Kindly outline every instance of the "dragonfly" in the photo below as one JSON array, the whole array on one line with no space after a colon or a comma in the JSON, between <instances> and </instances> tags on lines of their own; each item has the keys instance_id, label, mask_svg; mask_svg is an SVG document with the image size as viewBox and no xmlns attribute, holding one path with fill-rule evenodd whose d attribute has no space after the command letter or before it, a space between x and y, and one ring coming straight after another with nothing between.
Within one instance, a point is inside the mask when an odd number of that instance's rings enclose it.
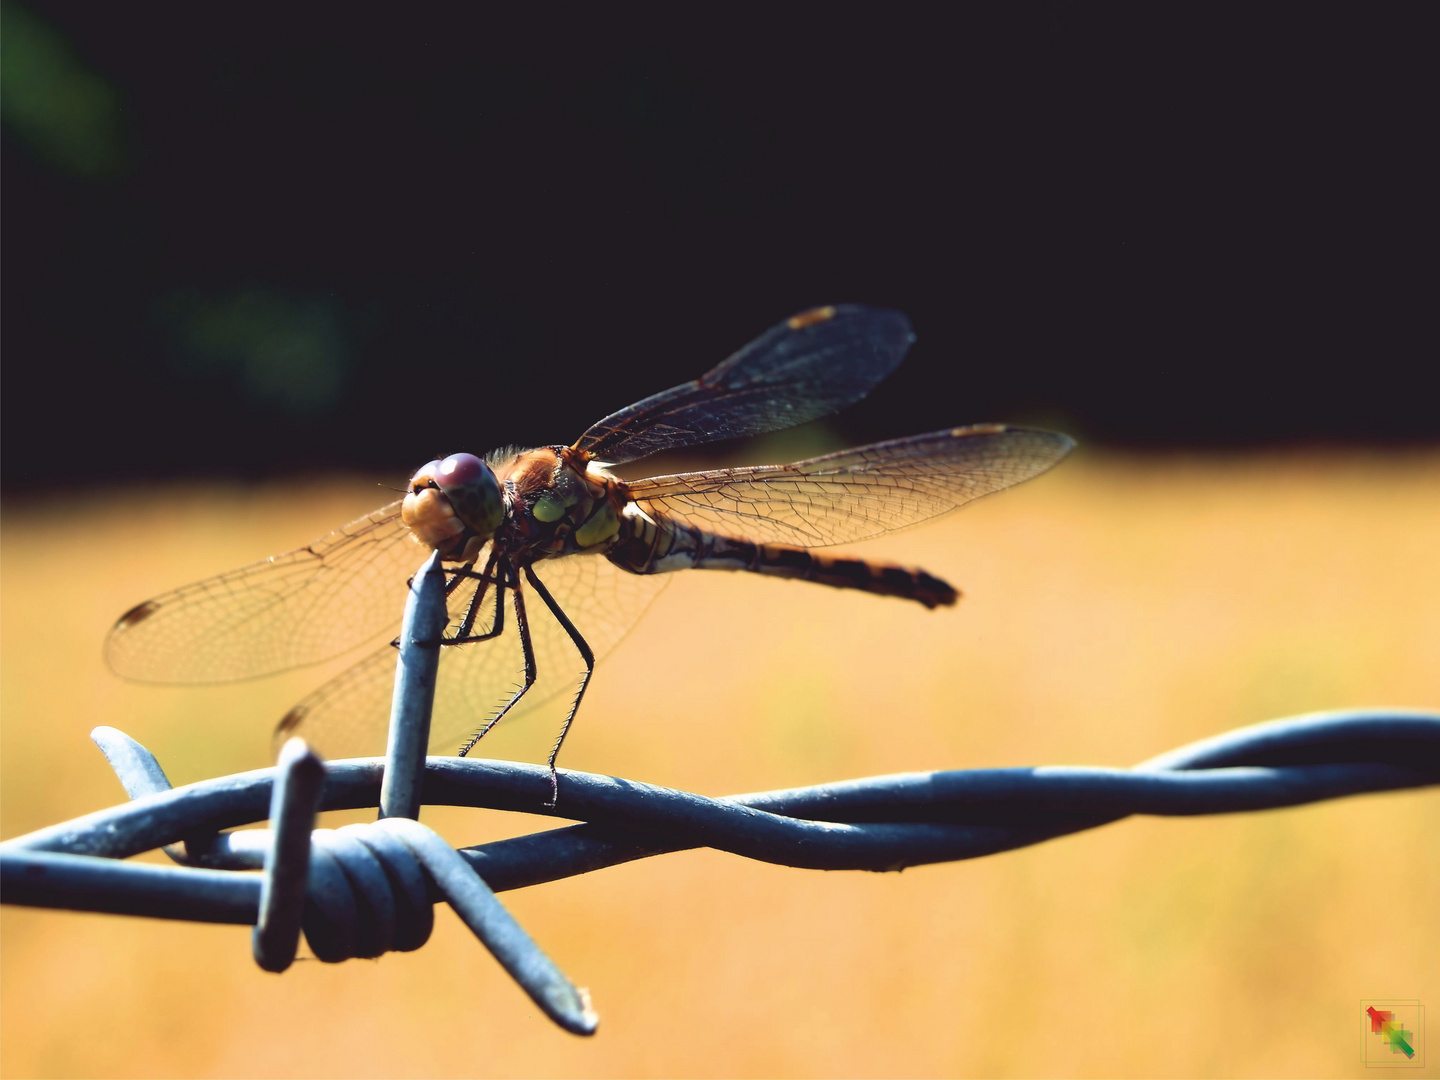
<instances>
[{"instance_id":1,"label":"dragonfly","mask_svg":"<svg viewBox=\"0 0 1440 1080\"><path fill-rule=\"evenodd\" d=\"M693 569L742 571L908 600L932 609L955 605L960 593L926 570L815 550L905 528L1041 474L1061 460L1074 444L1063 434L996 424L951 428L783 464L716 469L623 480L612 470L650 455L779 430L828 415L858 401L898 366L916 337L899 311L859 305L832 305L805 311L780 323L703 375L605 416L571 444L445 456L415 471L402 498L297 549L165 593L125 611L108 635L104 654L112 671L131 680L166 684L224 683L333 659L370 641L378 646L296 705L277 725L277 739L299 734L330 756L351 756L383 749L395 662L394 639L407 580L425 554L438 550L445 569L448 625L438 679L430 750L467 755L495 725L570 692L568 709L548 757L553 798L559 789L555 765L600 658L620 641L676 570Z\"/></svg>"}]
</instances>

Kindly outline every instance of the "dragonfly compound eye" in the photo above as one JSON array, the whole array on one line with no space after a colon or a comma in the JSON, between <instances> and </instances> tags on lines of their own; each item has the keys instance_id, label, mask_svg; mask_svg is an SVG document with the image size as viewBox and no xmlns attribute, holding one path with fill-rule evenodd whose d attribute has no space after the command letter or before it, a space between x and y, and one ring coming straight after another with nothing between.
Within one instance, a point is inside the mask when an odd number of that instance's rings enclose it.
<instances>
[{"instance_id":1,"label":"dragonfly compound eye","mask_svg":"<svg viewBox=\"0 0 1440 1080\"><path fill-rule=\"evenodd\" d=\"M416 494L425 489L439 486L435 480L435 475L441 464L440 460L436 459L429 462L418 470L412 478L408 486L409 491Z\"/></svg>"},{"instance_id":2,"label":"dragonfly compound eye","mask_svg":"<svg viewBox=\"0 0 1440 1080\"><path fill-rule=\"evenodd\" d=\"M457 540L468 531L486 541L492 536L503 516L503 502L499 483L492 470L481 459L469 454L457 454L427 463L412 478L402 505L402 520L421 541L450 555L454 555Z\"/></svg>"},{"instance_id":3,"label":"dragonfly compound eye","mask_svg":"<svg viewBox=\"0 0 1440 1080\"><path fill-rule=\"evenodd\" d=\"M459 518L477 535L486 538L491 536L502 520L504 509L500 485L494 473L484 461L472 454L463 453L450 456L441 461L435 472L435 478Z\"/></svg>"}]
</instances>

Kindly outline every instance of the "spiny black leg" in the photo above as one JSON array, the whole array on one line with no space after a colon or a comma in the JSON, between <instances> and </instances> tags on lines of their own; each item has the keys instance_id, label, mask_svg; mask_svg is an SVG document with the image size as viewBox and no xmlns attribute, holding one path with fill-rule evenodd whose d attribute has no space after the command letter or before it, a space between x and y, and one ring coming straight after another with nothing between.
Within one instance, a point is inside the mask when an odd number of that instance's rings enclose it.
<instances>
[{"instance_id":1,"label":"spiny black leg","mask_svg":"<svg viewBox=\"0 0 1440 1080\"><path fill-rule=\"evenodd\" d=\"M459 638L467 637L472 631L481 606L489 587L489 578L493 570L499 551L492 551L484 572L469 603L465 614L456 632L453 636ZM473 566L473 562L466 566L467 570Z\"/></svg>"},{"instance_id":2,"label":"spiny black leg","mask_svg":"<svg viewBox=\"0 0 1440 1080\"><path fill-rule=\"evenodd\" d=\"M569 636L585 662L586 669L577 693L548 759L551 782L551 798L547 804L548 808L554 808L558 799L558 775L555 762L580 705L594 669L594 654L588 644L534 572L533 567L528 564L523 567L525 577Z\"/></svg>"},{"instance_id":3,"label":"spiny black leg","mask_svg":"<svg viewBox=\"0 0 1440 1080\"><path fill-rule=\"evenodd\" d=\"M455 645L463 645L490 640L502 636L504 629L504 602L506 587L503 582L498 582L494 593L493 616L491 629L481 634L471 634L443 639L441 644L448 646Z\"/></svg>"},{"instance_id":4,"label":"spiny black leg","mask_svg":"<svg viewBox=\"0 0 1440 1080\"><path fill-rule=\"evenodd\" d=\"M445 594L448 598L458 584L462 580L472 571L474 564L474 559L457 570L444 571L453 575L447 582L445 586ZM413 589L415 578L413 575L407 579L407 587Z\"/></svg>"},{"instance_id":5,"label":"spiny black leg","mask_svg":"<svg viewBox=\"0 0 1440 1080\"><path fill-rule=\"evenodd\" d=\"M461 567L448 569L445 572L451 576L447 582L445 588L446 596L450 597L462 581L473 580L498 584L498 578L489 572L489 564L486 571L476 572L473 568L475 564L473 560Z\"/></svg>"},{"instance_id":6,"label":"spiny black leg","mask_svg":"<svg viewBox=\"0 0 1440 1080\"><path fill-rule=\"evenodd\" d=\"M464 580L472 574L476 560L472 560L459 569L451 571L452 575L446 584L445 591L447 598L452 594L462 580Z\"/></svg>"},{"instance_id":7,"label":"spiny black leg","mask_svg":"<svg viewBox=\"0 0 1440 1080\"><path fill-rule=\"evenodd\" d=\"M498 548L492 551L475 592L472 596L465 615L452 639L469 639L479 612L493 577L493 572L500 553ZM503 586L497 583L496 620L498 624L501 599L503 595ZM473 562L466 564L465 570L468 574L474 564ZM454 580L457 584L460 579L458 574Z\"/></svg>"},{"instance_id":8,"label":"spiny black leg","mask_svg":"<svg viewBox=\"0 0 1440 1080\"><path fill-rule=\"evenodd\" d=\"M476 572L467 568L461 568L448 572L454 575L446 586L446 594L447 598L453 595L455 589L461 581L472 580L492 584L501 584L503 579L499 576L491 575L481 572Z\"/></svg>"},{"instance_id":9,"label":"spiny black leg","mask_svg":"<svg viewBox=\"0 0 1440 1080\"><path fill-rule=\"evenodd\" d=\"M513 600L517 625L524 658L524 683L511 697L493 718L489 721L460 748L458 756L463 757L498 723L535 683L537 676L537 670L534 652L525 611L522 589L517 575L513 581Z\"/></svg>"},{"instance_id":10,"label":"spiny black leg","mask_svg":"<svg viewBox=\"0 0 1440 1080\"><path fill-rule=\"evenodd\" d=\"M451 574L445 585L444 591L447 601L461 581L469 577L478 576L473 574L474 559L459 569L445 572ZM407 581L407 588L413 590L415 583L415 577L411 576ZM392 648L399 648L401 639L397 637L390 642ZM433 642L416 642L417 645L426 646L433 646L438 643ZM438 644L446 644L450 643L442 635Z\"/></svg>"},{"instance_id":11,"label":"spiny black leg","mask_svg":"<svg viewBox=\"0 0 1440 1080\"><path fill-rule=\"evenodd\" d=\"M481 634L466 633L442 640L442 645L462 645L491 640L500 637L504 631L504 600L507 587L513 589L518 587L518 579L511 572L508 576L511 580L507 581L507 575L503 572L499 576L487 579L495 585L492 624L491 629ZM468 620L473 625L473 617ZM461 631L466 628L462 624Z\"/></svg>"}]
</instances>

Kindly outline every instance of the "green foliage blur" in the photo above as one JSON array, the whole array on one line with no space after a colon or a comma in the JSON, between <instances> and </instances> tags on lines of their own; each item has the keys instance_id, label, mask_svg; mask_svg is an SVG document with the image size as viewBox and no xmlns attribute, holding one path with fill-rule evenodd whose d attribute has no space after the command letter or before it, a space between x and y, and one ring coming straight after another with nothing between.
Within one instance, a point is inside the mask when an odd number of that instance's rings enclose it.
<instances>
[{"instance_id":1,"label":"green foliage blur","mask_svg":"<svg viewBox=\"0 0 1440 1080\"><path fill-rule=\"evenodd\" d=\"M63 36L14 0L0 4L0 118L20 135L33 149L57 167L78 176L100 179L123 173L127 158L119 97L111 86L82 63Z\"/></svg>"}]
</instances>

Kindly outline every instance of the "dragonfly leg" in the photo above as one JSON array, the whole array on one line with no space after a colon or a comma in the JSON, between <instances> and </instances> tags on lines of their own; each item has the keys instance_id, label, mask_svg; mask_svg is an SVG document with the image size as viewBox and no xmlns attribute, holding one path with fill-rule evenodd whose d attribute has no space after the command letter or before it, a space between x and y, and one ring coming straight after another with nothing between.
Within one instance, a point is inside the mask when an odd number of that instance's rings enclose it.
<instances>
[{"instance_id":1,"label":"dragonfly leg","mask_svg":"<svg viewBox=\"0 0 1440 1080\"><path fill-rule=\"evenodd\" d=\"M445 593L447 597L451 594L461 580L472 572L474 564L474 559L458 570L446 571L452 575L445 585ZM415 576L411 575L406 582L407 588L414 589Z\"/></svg>"},{"instance_id":2,"label":"dragonfly leg","mask_svg":"<svg viewBox=\"0 0 1440 1080\"><path fill-rule=\"evenodd\" d=\"M442 644L453 645L489 640L503 633L503 620L505 580L494 576L494 571L499 555L498 549L492 553L482 574L476 576L471 572L472 562L464 568L466 575L477 579L479 583L456 632L451 638L442 638ZM473 628L491 583L495 583L494 612L491 630L484 634L473 635ZM461 577L458 573L454 581L458 583Z\"/></svg>"},{"instance_id":3,"label":"dragonfly leg","mask_svg":"<svg viewBox=\"0 0 1440 1080\"><path fill-rule=\"evenodd\" d=\"M500 578L491 573L490 567L493 563L493 557L485 571L479 572L474 571L474 561L465 564L464 566L446 571L453 576L446 582L446 596L450 596L462 580L475 580L495 584L499 584Z\"/></svg>"},{"instance_id":4,"label":"dragonfly leg","mask_svg":"<svg viewBox=\"0 0 1440 1080\"><path fill-rule=\"evenodd\" d=\"M471 577L480 577L485 580L482 575L473 574L474 559L461 568L450 572L451 575L445 586L445 595L447 599L451 596L462 580ZM401 642L399 636L390 642L390 647L398 649ZM407 578L407 589L414 589L415 577ZM433 645L433 642L416 642L423 646ZM442 636L439 643L444 644L450 643ZM478 599L472 598L472 610L476 605ZM477 598L483 591L483 587L477 591Z\"/></svg>"},{"instance_id":5,"label":"dragonfly leg","mask_svg":"<svg viewBox=\"0 0 1440 1080\"><path fill-rule=\"evenodd\" d=\"M536 681L537 667L524 604L523 593L517 576L513 583L512 593L516 619L524 660L524 682L494 716L462 745L457 756L464 757L520 700Z\"/></svg>"},{"instance_id":6,"label":"dragonfly leg","mask_svg":"<svg viewBox=\"0 0 1440 1080\"><path fill-rule=\"evenodd\" d=\"M547 804L548 808L554 808L558 799L558 775L556 765L558 755L575 717L594 670L595 659L593 651L580 633L540 580L530 565L524 565L524 571L526 578L575 645L586 665L586 669L571 707L548 758L551 782L551 798Z\"/></svg>"},{"instance_id":7,"label":"dragonfly leg","mask_svg":"<svg viewBox=\"0 0 1440 1080\"><path fill-rule=\"evenodd\" d=\"M493 602L494 613L490 630L480 634L466 632L466 626L474 623L474 612L467 613L467 621L453 637L442 639L441 644L446 646L470 644L494 639L502 635L504 630L504 602L506 585L501 582L497 584Z\"/></svg>"},{"instance_id":8,"label":"dragonfly leg","mask_svg":"<svg viewBox=\"0 0 1440 1080\"><path fill-rule=\"evenodd\" d=\"M447 598L451 595L461 582L472 574L475 562L473 559L460 568L451 572L451 576L446 584L445 591ZM413 577L409 582L413 588Z\"/></svg>"}]
</instances>

